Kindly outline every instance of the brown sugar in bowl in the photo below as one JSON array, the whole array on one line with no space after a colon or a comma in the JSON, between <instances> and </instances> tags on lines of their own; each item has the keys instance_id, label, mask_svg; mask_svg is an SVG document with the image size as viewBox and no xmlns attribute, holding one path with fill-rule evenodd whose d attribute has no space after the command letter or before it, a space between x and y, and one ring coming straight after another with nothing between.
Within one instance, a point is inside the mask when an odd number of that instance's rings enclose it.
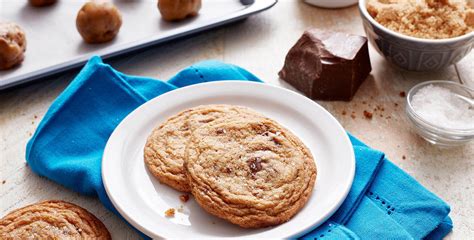
<instances>
[{"instance_id":1,"label":"brown sugar in bowl","mask_svg":"<svg viewBox=\"0 0 474 240\"><path fill-rule=\"evenodd\" d=\"M376 50L389 62L403 69L413 71L434 71L445 68L459 61L469 53L474 45L474 32L470 32L466 34L452 38L440 39L431 39L419 38L402 34L394 31L384 26L375 20L369 13L367 9L367 0L359 0L359 7L360 15L363 21L364 29L369 40Z\"/></svg>"}]
</instances>

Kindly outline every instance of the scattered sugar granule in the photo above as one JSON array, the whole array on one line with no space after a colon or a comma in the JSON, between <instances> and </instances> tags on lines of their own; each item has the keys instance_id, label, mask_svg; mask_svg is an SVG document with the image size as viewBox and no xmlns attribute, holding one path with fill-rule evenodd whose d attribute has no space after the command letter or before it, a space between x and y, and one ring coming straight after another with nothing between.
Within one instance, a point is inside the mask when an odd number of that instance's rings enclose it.
<instances>
[{"instance_id":1,"label":"scattered sugar granule","mask_svg":"<svg viewBox=\"0 0 474 240\"><path fill-rule=\"evenodd\" d=\"M455 129L474 129L474 108L469 109L470 104L456 96L452 91L446 88L430 85L429 85L422 88L417 92L414 95L411 102L413 109L421 118L435 125L446 128Z\"/></svg>"}]
</instances>

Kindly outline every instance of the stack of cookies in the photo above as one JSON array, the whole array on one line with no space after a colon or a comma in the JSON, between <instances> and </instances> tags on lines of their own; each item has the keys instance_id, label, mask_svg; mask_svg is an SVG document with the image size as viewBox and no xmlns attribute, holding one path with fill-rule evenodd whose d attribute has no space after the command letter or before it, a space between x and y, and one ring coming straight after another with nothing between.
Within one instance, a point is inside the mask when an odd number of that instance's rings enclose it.
<instances>
[{"instance_id":1,"label":"stack of cookies","mask_svg":"<svg viewBox=\"0 0 474 240\"><path fill-rule=\"evenodd\" d=\"M245 228L258 228L280 224L289 220L303 207L311 195L316 177L316 168L314 160L309 150L294 134L276 122L249 108L229 105L207 105L188 109L170 118L156 127L148 138L144 151L145 162L150 172L161 182L179 191L192 193L199 205L209 213Z\"/></svg>"}]
</instances>

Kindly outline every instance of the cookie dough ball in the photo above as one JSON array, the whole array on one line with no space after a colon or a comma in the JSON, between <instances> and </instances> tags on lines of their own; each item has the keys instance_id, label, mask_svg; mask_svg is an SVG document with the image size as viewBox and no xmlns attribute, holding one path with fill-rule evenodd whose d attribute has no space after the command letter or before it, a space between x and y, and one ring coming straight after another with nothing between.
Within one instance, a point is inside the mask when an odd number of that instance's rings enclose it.
<instances>
[{"instance_id":1,"label":"cookie dough ball","mask_svg":"<svg viewBox=\"0 0 474 240\"><path fill-rule=\"evenodd\" d=\"M32 6L39 7L51 5L55 3L57 1L55 0L29 0L29 2Z\"/></svg>"},{"instance_id":2,"label":"cookie dough ball","mask_svg":"<svg viewBox=\"0 0 474 240\"><path fill-rule=\"evenodd\" d=\"M114 4L106 1L93 1L87 3L82 7L78 13L76 20L76 26L78 31L84 40L88 43L101 43L110 41L116 36L120 29L122 22L121 14Z\"/></svg>"},{"instance_id":3,"label":"cookie dough ball","mask_svg":"<svg viewBox=\"0 0 474 240\"><path fill-rule=\"evenodd\" d=\"M184 19L188 17L196 16L201 8L201 0L158 0L158 8L164 20L169 21L176 21Z\"/></svg>"},{"instance_id":4,"label":"cookie dough ball","mask_svg":"<svg viewBox=\"0 0 474 240\"><path fill-rule=\"evenodd\" d=\"M26 39L24 31L17 25L13 23L9 22L0 22L0 70L9 69L22 62L24 58L24 53L26 49Z\"/></svg>"}]
</instances>

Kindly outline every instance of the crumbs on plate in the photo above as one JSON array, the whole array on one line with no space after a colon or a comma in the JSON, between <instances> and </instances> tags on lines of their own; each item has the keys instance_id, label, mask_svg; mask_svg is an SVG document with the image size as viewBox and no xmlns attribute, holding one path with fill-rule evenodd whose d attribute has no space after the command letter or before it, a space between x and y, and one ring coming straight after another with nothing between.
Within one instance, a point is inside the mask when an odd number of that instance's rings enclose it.
<instances>
[{"instance_id":1,"label":"crumbs on plate","mask_svg":"<svg viewBox=\"0 0 474 240\"><path fill-rule=\"evenodd\" d=\"M370 15L378 22L384 26L392 30L400 33L406 35L419 38L432 39L443 39L457 37L468 33L474 31L474 6L469 4L467 0L367 0L367 9Z\"/></svg>"},{"instance_id":2,"label":"crumbs on plate","mask_svg":"<svg viewBox=\"0 0 474 240\"><path fill-rule=\"evenodd\" d=\"M171 208L165 211L165 216L168 217L174 217L175 215L175 209L173 208Z\"/></svg>"},{"instance_id":3,"label":"crumbs on plate","mask_svg":"<svg viewBox=\"0 0 474 240\"><path fill-rule=\"evenodd\" d=\"M185 203L186 202L189 200L189 195L187 194L183 194L179 196L179 199L183 202Z\"/></svg>"}]
</instances>

